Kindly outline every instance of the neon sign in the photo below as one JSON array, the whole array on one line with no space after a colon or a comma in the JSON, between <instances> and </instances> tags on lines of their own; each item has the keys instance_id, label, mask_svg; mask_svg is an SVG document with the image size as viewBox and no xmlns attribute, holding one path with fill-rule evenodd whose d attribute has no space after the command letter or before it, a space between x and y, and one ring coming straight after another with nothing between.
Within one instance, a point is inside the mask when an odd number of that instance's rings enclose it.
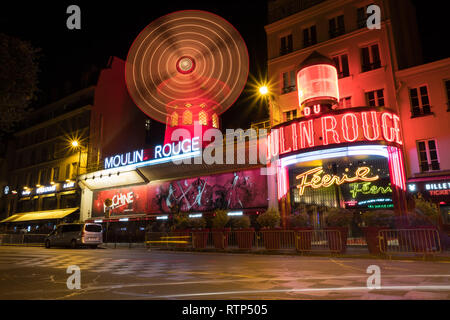
<instances>
[{"instance_id":1,"label":"neon sign","mask_svg":"<svg viewBox=\"0 0 450 320\"><path fill-rule=\"evenodd\" d=\"M200 144L199 137L195 137L191 139L187 139L177 142L168 143L163 145L157 145L154 149L154 153L151 154L150 150L140 150L112 156L105 159L104 168L107 169L121 167L129 165L138 164L140 165L149 162L159 163L165 160L176 159L191 155L192 156L197 154L200 149Z\"/></svg>"},{"instance_id":2,"label":"neon sign","mask_svg":"<svg viewBox=\"0 0 450 320\"><path fill-rule=\"evenodd\" d=\"M142 162L144 158L144 150L140 150L140 151L129 152L124 154L116 155L110 157L105 159L105 169L114 168L118 167L132 164L140 162Z\"/></svg>"},{"instance_id":3,"label":"neon sign","mask_svg":"<svg viewBox=\"0 0 450 320\"><path fill-rule=\"evenodd\" d=\"M36 189L36 194L42 194L51 192L55 192L56 190L56 185L51 185L53 186L46 186L40 187Z\"/></svg>"},{"instance_id":4,"label":"neon sign","mask_svg":"<svg viewBox=\"0 0 450 320\"><path fill-rule=\"evenodd\" d=\"M392 193L392 189L390 185L386 187L383 187L374 185L373 186L371 182L365 182L361 183L355 183L350 185L350 192L352 196L352 198L356 198L359 193L366 195L372 195L383 194Z\"/></svg>"},{"instance_id":5,"label":"neon sign","mask_svg":"<svg viewBox=\"0 0 450 320\"><path fill-rule=\"evenodd\" d=\"M286 125L277 127L272 129L269 139L270 144L278 145L278 148L272 147L269 151L270 156L284 155L293 152L315 147L346 143L352 143L365 141L370 142L376 141L393 143L398 145L402 145L402 138L400 132L400 118L394 113L387 111L381 111L369 107L359 108L359 111L329 114L325 115L317 114L295 120ZM307 113L311 113L309 109Z\"/></svg>"},{"instance_id":6,"label":"neon sign","mask_svg":"<svg viewBox=\"0 0 450 320\"><path fill-rule=\"evenodd\" d=\"M379 179L379 175L372 177L367 177L371 171L369 167L359 167L356 171L354 177L349 177L345 173L341 178L335 175L323 174L324 172L323 167L317 167L301 174L296 177L297 180L301 180L300 184L296 186L299 190L299 196L303 195L306 187L311 187L314 189L325 188L330 186L334 184L338 185L342 185L343 183L347 183L359 181L370 182L375 181ZM308 181L308 177L312 174L312 178Z\"/></svg>"}]
</instances>

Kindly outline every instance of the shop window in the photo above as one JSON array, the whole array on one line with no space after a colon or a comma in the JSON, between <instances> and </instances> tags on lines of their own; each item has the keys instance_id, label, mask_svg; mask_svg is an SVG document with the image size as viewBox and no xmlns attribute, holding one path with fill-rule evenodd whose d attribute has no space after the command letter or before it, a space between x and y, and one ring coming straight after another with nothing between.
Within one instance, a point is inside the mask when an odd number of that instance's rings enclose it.
<instances>
[{"instance_id":1,"label":"shop window","mask_svg":"<svg viewBox=\"0 0 450 320\"><path fill-rule=\"evenodd\" d=\"M366 72L377 69L381 68L381 60L380 56L379 45L375 44L373 45L361 48L362 64L362 72Z\"/></svg>"},{"instance_id":2,"label":"shop window","mask_svg":"<svg viewBox=\"0 0 450 320\"><path fill-rule=\"evenodd\" d=\"M179 117L177 112L173 112L171 116L171 125L172 127L177 126L178 126L178 119Z\"/></svg>"},{"instance_id":3,"label":"shop window","mask_svg":"<svg viewBox=\"0 0 450 320\"><path fill-rule=\"evenodd\" d=\"M439 160L436 140L432 139L433 140L425 140L417 142L417 147L419 159L419 163L421 172L435 171L440 170L440 165Z\"/></svg>"},{"instance_id":4,"label":"shop window","mask_svg":"<svg viewBox=\"0 0 450 320\"><path fill-rule=\"evenodd\" d=\"M286 36L280 38L280 55L284 55L292 52L293 50L293 41L292 34L290 34Z\"/></svg>"},{"instance_id":5,"label":"shop window","mask_svg":"<svg viewBox=\"0 0 450 320\"><path fill-rule=\"evenodd\" d=\"M366 97L367 103L369 106L376 107L381 107L385 106L384 91L384 89L379 89L381 90L371 91L366 93Z\"/></svg>"},{"instance_id":6,"label":"shop window","mask_svg":"<svg viewBox=\"0 0 450 320\"><path fill-rule=\"evenodd\" d=\"M344 15L340 15L340 16L333 18L329 20L329 33L330 39L331 39L344 34L345 32L345 28Z\"/></svg>"},{"instance_id":7,"label":"shop window","mask_svg":"<svg viewBox=\"0 0 450 320\"><path fill-rule=\"evenodd\" d=\"M199 124L201 125L205 125L206 127L207 123L207 115L205 111L200 111L198 115Z\"/></svg>"},{"instance_id":8,"label":"shop window","mask_svg":"<svg viewBox=\"0 0 450 320\"><path fill-rule=\"evenodd\" d=\"M79 206L78 199L76 194L70 194L68 195L62 195L60 199L60 207L61 209L78 207Z\"/></svg>"},{"instance_id":9,"label":"shop window","mask_svg":"<svg viewBox=\"0 0 450 320\"><path fill-rule=\"evenodd\" d=\"M410 97L412 117L415 117L424 115L428 115L432 114L431 109L427 86L422 86L418 88L414 88L410 89Z\"/></svg>"},{"instance_id":10,"label":"shop window","mask_svg":"<svg viewBox=\"0 0 450 320\"><path fill-rule=\"evenodd\" d=\"M283 94L295 91L296 89L296 74L295 70L291 70L293 71L283 73L282 75L283 79L283 83L282 94Z\"/></svg>"},{"instance_id":11,"label":"shop window","mask_svg":"<svg viewBox=\"0 0 450 320\"><path fill-rule=\"evenodd\" d=\"M42 203L42 210L52 210L57 209L57 201L56 197L52 196L54 197L47 197L43 198Z\"/></svg>"},{"instance_id":12,"label":"shop window","mask_svg":"<svg viewBox=\"0 0 450 320\"><path fill-rule=\"evenodd\" d=\"M317 44L317 34L316 27L315 25L305 29L303 31L303 43L305 48L313 45Z\"/></svg>"},{"instance_id":13,"label":"shop window","mask_svg":"<svg viewBox=\"0 0 450 320\"><path fill-rule=\"evenodd\" d=\"M219 120L218 115L214 113L212 116L212 124L214 128L219 128Z\"/></svg>"},{"instance_id":14,"label":"shop window","mask_svg":"<svg viewBox=\"0 0 450 320\"><path fill-rule=\"evenodd\" d=\"M337 69L339 79L347 77L349 77L350 73L349 72L349 65L348 56L347 54L343 54L338 56L333 57L333 60Z\"/></svg>"}]
</instances>

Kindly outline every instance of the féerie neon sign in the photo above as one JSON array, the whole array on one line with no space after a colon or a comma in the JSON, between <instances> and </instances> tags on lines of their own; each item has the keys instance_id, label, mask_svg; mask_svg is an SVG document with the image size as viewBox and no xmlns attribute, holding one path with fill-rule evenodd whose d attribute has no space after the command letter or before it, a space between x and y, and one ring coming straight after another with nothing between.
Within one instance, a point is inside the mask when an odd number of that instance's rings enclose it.
<instances>
[{"instance_id":1,"label":"f\u00e9erie neon sign","mask_svg":"<svg viewBox=\"0 0 450 320\"><path fill-rule=\"evenodd\" d=\"M370 182L375 181L379 179L379 175L372 177L368 177L371 171L369 167L360 167L356 169L355 176L351 177L344 173L341 177L335 175L323 174L324 172L323 167L317 167L301 174L296 177L297 180L301 180L300 184L296 186L299 190L299 196L303 195L306 188L309 187L316 189L329 187L334 184L337 185L341 185L344 183L348 183L360 181L366 182ZM311 176L310 180L307 179Z\"/></svg>"},{"instance_id":2,"label":"f\u00e9erie neon sign","mask_svg":"<svg viewBox=\"0 0 450 320\"><path fill-rule=\"evenodd\" d=\"M378 186L374 185L373 186L371 182L365 182L361 183L355 183L350 185L350 192L352 196L352 198L356 198L359 193L366 195L372 195L383 194L392 193L392 189L390 185L386 187Z\"/></svg>"}]
</instances>

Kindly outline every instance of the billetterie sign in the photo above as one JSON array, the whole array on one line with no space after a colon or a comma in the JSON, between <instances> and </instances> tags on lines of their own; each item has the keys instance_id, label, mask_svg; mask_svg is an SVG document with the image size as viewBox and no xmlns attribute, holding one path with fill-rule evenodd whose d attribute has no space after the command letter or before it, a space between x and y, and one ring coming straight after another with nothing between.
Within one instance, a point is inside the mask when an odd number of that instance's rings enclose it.
<instances>
[{"instance_id":1,"label":"billetterie sign","mask_svg":"<svg viewBox=\"0 0 450 320\"><path fill-rule=\"evenodd\" d=\"M301 151L309 148L334 145L347 143L368 142L385 142L400 145L402 145L402 140L400 128L400 118L394 113L390 111L381 111L371 108L356 108L358 111L352 111L299 118L287 124L272 129L269 138L269 152L272 157Z\"/></svg>"},{"instance_id":2,"label":"billetterie sign","mask_svg":"<svg viewBox=\"0 0 450 320\"><path fill-rule=\"evenodd\" d=\"M105 158L104 163L104 168L107 169L120 167L139 163L150 160L163 159L169 160L173 157L182 154L186 154L200 150L200 140L198 136L191 139L186 139L178 142L174 142L155 146L153 150L143 149L116 155Z\"/></svg>"}]
</instances>

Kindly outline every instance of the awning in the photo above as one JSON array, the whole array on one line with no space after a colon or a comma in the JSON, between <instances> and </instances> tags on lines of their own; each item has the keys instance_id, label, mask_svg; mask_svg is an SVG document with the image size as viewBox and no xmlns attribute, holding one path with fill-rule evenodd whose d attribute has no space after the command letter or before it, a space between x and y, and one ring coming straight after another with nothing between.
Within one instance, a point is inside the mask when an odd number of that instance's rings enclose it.
<instances>
[{"instance_id":1,"label":"awning","mask_svg":"<svg viewBox=\"0 0 450 320\"><path fill-rule=\"evenodd\" d=\"M80 209L77 207L75 208L71 208L54 210L42 211L30 212L15 214L1 221L0 223L11 222L19 222L30 221L41 220L60 219Z\"/></svg>"},{"instance_id":2,"label":"awning","mask_svg":"<svg viewBox=\"0 0 450 320\"><path fill-rule=\"evenodd\" d=\"M407 183L420 182L432 181L445 180L450 180L450 176L448 175L444 176L431 176L421 177L411 178L407 180Z\"/></svg>"}]
</instances>

